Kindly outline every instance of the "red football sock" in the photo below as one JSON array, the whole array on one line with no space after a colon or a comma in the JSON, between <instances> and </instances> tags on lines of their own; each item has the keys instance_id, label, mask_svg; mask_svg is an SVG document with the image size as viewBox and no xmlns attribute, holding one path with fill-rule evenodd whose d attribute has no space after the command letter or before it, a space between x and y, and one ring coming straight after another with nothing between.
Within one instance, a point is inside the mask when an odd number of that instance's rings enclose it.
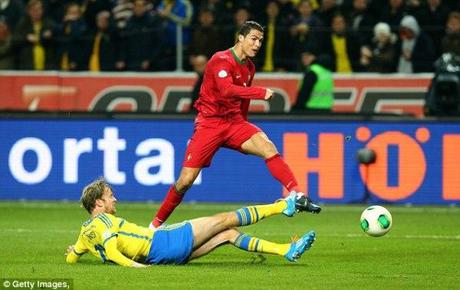
<instances>
[{"instance_id":1,"label":"red football sock","mask_svg":"<svg viewBox=\"0 0 460 290\"><path fill-rule=\"evenodd\" d=\"M183 198L183 195L179 194L176 189L174 185L172 185L169 190L161 206L152 222L152 223L155 227L159 227L170 215L174 210L181 202Z\"/></svg>"},{"instance_id":2,"label":"red football sock","mask_svg":"<svg viewBox=\"0 0 460 290\"><path fill-rule=\"evenodd\" d=\"M281 157L280 154L277 154L265 160L265 161L268 168L273 177L279 181L288 191L294 190L298 192L298 184L296 179L294 175L289 167Z\"/></svg>"}]
</instances>

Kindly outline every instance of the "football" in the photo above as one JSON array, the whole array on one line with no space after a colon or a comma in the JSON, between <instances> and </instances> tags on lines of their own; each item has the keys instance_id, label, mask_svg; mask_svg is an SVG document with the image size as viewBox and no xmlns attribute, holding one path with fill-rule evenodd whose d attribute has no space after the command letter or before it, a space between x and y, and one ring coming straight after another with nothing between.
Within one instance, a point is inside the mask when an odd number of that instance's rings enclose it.
<instances>
[{"instance_id":1,"label":"football","mask_svg":"<svg viewBox=\"0 0 460 290\"><path fill-rule=\"evenodd\" d=\"M385 235L389 231L392 226L392 217L389 211L385 208L377 205L373 205L368 207L362 212L360 220L360 226L363 231L370 236L375 237L379 237Z\"/></svg>"}]
</instances>

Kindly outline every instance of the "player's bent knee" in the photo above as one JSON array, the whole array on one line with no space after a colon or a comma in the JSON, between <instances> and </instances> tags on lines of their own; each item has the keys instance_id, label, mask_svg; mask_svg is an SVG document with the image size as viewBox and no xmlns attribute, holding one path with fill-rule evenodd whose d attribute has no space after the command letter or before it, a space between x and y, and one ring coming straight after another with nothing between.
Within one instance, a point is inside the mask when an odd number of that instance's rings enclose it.
<instances>
[{"instance_id":1,"label":"player's bent knee","mask_svg":"<svg viewBox=\"0 0 460 290\"><path fill-rule=\"evenodd\" d=\"M195 179L196 178L192 175L186 174L188 175L182 176L180 177L176 183L176 189L180 192L185 192L192 186Z\"/></svg>"},{"instance_id":2,"label":"player's bent knee","mask_svg":"<svg viewBox=\"0 0 460 290\"><path fill-rule=\"evenodd\" d=\"M235 242L236 238L239 236L240 232L233 228L229 229L228 229L216 235L216 239L215 241L216 245L218 245L230 242Z\"/></svg>"},{"instance_id":3,"label":"player's bent knee","mask_svg":"<svg viewBox=\"0 0 460 290\"><path fill-rule=\"evenodd\" d=\"M224 232L226 241L231 242L229 243L234 243L238 237L241 233L236 229L235 228L231 228Z\"/></svg>"},{"instance_id":4,"label":"player's bent knee","mask_svg":"<svg viewBox=\"0 0 460 290\"><path fill-rule=\"evenodd\" d=\"M272 142L268 140L267 142L262 145L263 156L266 158L269 158L279 153L276 147Z\"/></svg>"},{"instance_id":5,"label":"player's bent knee","mask_svg":"<svg viewBox=\"0 0 460 290\"><path fill-rule=\"evenodd\" d=\"M191 184L185 184L182 182L178 182L180 181L176 182L175 186L178 193L183 195L184 194L186 193L191 186Z\"/></svg>"},{"instance_id":6,"label":"player's bent knee","mask_svg":"<svg viewBox=\"0 0 460 290\"><path fill-rule=\"evenodd\" d=\"M183 169L178 180L177 179L177 184L181 187L188 188L192 186L194 184L193 183L199 174L201 170L200 168L183 168Z\"/></svg>"},{"instance_id":7,"label":"player's bent knee","mask_svg":"<svg viewBox=\"0 0 460 290\"><path fill-rule=\"evenodd\" d=\"M226 213L221 213L214 215L215 219L214 220L216 224L214 225L220 229L227 229L235 227L237 224L238 220L237 216L235 212L224 212Z\"/></svg>"}]
</instances>

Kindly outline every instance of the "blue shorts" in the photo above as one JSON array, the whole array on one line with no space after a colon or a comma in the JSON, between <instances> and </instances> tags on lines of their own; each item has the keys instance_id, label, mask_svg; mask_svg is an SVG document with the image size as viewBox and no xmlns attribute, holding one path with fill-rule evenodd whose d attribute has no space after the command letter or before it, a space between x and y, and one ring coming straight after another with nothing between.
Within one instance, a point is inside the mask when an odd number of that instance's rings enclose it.
<instances>
[{"instance_id":1,"label":"blue shorts","mask_svg":"<svg viewBox=\"0 0 460 290\"><path fill-rule=\"evenodd\" d=\"M148 264L185 264L192 252L193 244L193 236L192 227L189 222L181 222L183 223L174 224L157 229L154 234L150 250L145 262Z\"/></svg>"}]
</instances>

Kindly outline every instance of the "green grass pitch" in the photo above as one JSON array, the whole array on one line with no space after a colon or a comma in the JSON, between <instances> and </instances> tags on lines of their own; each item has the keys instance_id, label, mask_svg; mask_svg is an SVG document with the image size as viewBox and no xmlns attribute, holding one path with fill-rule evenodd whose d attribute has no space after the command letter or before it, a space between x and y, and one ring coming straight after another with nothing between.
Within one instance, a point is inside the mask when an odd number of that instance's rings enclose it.
<instances>
[{"instance_id":1,"label":"green grass pitch","mask_svg":"<svg viewBox=\"0 0 460 290\"><path fill-rule=\"evenodd\" d=\"M279 242L288 242L293 234L301 235L311 229L317 230L316 244L296 263L290 263L281 257L264 255L264 259L256 254L241 251L229 245L223 246L207 256L182 266L154 266L144 269L133 269L112 265L104 265L94 257L85 254L77 265L66 265L64 258L64 252L67 246L76 240L80 224L88 218L83 209L75 202L0 202L0 278L62 278L73 279L74 289L234 289L454 289L460 289L460 208L450 207L409 207L387 206L393 216L393 228L386 236L379 238L366 237L359 228L359 216L366 205L325 205L320 215L300 214L292 218L278 216L267 219L241 230L261 238ZM175 222L235 209L242 206L233 204L183 204L175 212L168 222ZM159 204L125 203L118 204L118 215L138 224L147 225Z\"/></svg>"}]
</instances>

